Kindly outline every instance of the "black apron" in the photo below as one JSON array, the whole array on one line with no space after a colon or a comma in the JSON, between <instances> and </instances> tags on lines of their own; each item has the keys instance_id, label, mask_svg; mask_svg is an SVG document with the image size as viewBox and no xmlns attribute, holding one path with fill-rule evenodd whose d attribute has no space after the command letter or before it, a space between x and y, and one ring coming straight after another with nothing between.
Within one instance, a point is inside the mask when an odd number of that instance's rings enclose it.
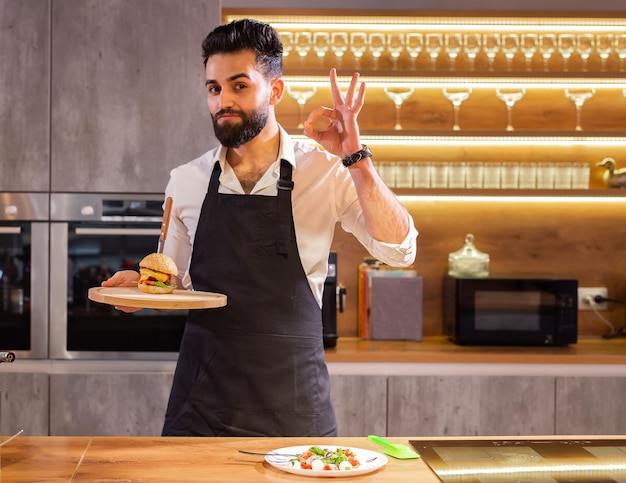
<instances>
[{"instance_id":1,"label":"black apron","mask_svg":"<svg viewBox=\"0 0 626 483\"><path fill-rule=\"evenodd\" d=\"M227 305L223 308L190 311L182 341L162 435L200 436L336 436L336 421L330 398L330 381L324 357L321 311L308 283L297 249L291 202L291 165L282 159L277 196L218 194L220 167L216 161L198 222L190 268L191 279L195 290L227 294Z\"/></svg>"}]
</instances>

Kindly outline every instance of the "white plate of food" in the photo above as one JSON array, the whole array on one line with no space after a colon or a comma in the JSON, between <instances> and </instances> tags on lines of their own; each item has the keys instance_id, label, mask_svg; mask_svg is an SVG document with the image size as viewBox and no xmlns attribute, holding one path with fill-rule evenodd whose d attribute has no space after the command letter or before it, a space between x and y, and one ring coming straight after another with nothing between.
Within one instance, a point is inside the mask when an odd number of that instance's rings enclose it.
<instances>
[{"instance_id":1,"label":"white plate of food","mask_svg":"<svg viewBox=\"0 0 626 483\"><path fill-rule=\"evenodd\" d=\"M265 456L265 460L272 466L286 472L303 476L320 477L345 477L356 476L373 472L387 465L388 459L385 455L374 451L343 446L321 445L315 446L305 445L280 448L273 451Z\"/></svg>"},{"instance_id":2,"label":"white plate of food","mask_svg":"<svg viewBox=\"0 0 626 483\"><path fill-rule=\"evenodd\" d=\"M215 308L225 306L227 301L226 295L208 292L181 290L175 290L171 293L167 294L160 294L146 293L141 291L136 287L91 287L88 292L88 298L96 302L118 306L123 306L141 308L164 309L194 309Z\"/></svg>"}]
</instances>

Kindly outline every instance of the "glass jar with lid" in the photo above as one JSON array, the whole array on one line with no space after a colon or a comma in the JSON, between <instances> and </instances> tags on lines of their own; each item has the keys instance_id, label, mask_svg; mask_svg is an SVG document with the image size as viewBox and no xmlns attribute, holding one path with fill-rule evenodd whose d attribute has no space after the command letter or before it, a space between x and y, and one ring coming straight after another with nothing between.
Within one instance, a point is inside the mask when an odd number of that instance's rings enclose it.
<instances>
[{"instance_id":1,"label":"glass jar with lid","mask_svg":"<svg viewBox=\"0 0 626 483\"><path fill-rule=\"evenodd\" d=\"M448 259L448 274L460 278L484 278L489 276L489 255L478 250L473 243L475 237L471 234L467 234L465 238L465 244L460 250L450 253Z\"/></svg>"}]
</instances>

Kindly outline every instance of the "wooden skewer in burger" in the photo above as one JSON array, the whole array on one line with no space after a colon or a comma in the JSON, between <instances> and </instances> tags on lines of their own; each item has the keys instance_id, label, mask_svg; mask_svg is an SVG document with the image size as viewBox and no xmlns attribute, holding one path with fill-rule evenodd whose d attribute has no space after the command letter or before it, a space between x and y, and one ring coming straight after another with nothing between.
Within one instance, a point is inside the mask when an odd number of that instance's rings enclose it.
<instances>
[{"instance_id":1,"label":"wooden skewer in burger","mask_svg":"<svg viewBox=\"0 0 626 483\"><path fill-rule=\"evenodd\" d=\"M166 294L171 293L176 289L177 285L173 282L172 277L178 277L178 270L174 261L169 256L162 254L167 233L172 205L172 198L168 197L165 202L164 211L160 235L158 252L150 254L143 258L139 264L140 272L140 277L137 282L139 291L155 294Z\"/></svg>"}]
</instances>

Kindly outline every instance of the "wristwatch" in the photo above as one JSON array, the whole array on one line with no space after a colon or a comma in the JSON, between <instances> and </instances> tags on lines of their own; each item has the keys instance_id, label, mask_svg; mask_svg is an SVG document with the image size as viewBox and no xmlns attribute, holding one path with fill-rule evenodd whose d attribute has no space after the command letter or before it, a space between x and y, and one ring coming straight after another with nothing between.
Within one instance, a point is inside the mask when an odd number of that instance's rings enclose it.
<instances>
[{"instance_id":1,"label":"wristwatch","mask_svg":"<svg viewBox=\"0 0 626 483\"><path fill-rule=\"evenodd\" d=\"M354 154L342 158L342 162L345 167L349 167L364 158L371 157L372 153L366 145L362 145L362 149Z\"/></svg>"}]
</instances>

